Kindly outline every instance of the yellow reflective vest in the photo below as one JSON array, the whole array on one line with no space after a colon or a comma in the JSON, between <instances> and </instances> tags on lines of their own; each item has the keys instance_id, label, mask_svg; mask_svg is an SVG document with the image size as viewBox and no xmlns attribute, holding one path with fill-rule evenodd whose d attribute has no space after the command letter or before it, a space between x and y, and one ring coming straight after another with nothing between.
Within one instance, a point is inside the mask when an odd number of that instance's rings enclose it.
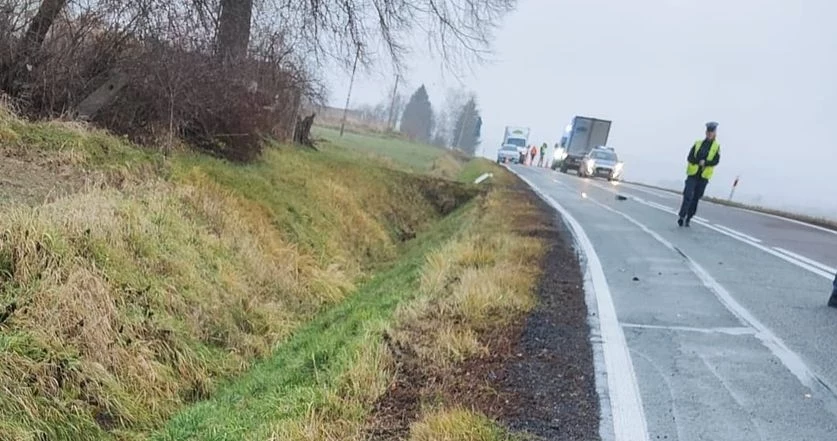
<instances>
[{"instance_id":1,"label":"yellow reflective vest","mask_svg":"<svg viewBox=\"0 0 837 441\"><path fill-rule=\"evenodd\" d=\"M706 162L712 162L718 154L720 147L720 145L717 140L713 140L706 159ZM693 176L697 174L700 168L698 164L687 163L687 176ZM704 179L710 179L714 172L714 166L710 166L706 165L703 169L701 176ZM700 140L696 141L693 147L694 155L696 157L704 140Z\"/></svg>"}]
</instances>

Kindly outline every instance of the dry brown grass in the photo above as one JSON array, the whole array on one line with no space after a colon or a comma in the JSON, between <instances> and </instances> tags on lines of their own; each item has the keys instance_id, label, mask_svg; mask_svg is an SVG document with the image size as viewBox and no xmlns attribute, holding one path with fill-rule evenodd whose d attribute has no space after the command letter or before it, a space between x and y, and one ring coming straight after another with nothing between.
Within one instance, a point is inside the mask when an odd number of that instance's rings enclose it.
<instances>
[{"instance_id":1,"label":"dry brown grass","mask_svg":"<svg viewBox=\"0 0 837 441\"><path fill-rule=\"evenodd\" d=\"M212 392L214 380L238 371L271 351L272 347L323 303L336 301L351 290L353 281L339 271L320 267L270 230L270 218L244 201L235 200L212 187L175 186L159 182L125 192L104 190L82 193L39 208L14 208L0 220L4 233L0 251L4 281L3 303L17 308L3 324L4 331L26 339L26 353L9 352L0 364L0 388L17 398L15 407L0 406L0 416L64 439L60 430L97 432L102 429L152 425L185 402L203 398ZM87 427L66 428L38 414L50 410L60 421L64 399L78 395L74 405ZM21 382L17 373L25 372L31 381ZM49 406L44 397L58 401ZM196 221L202 217L213 222Z\"/></svg>"},{"instance_id":2,"label":"dry brown grass","mask_svg":"<svg viewBox=\"0 0 837 441\"><path fill-rule=\"evenodd\" d=\"M439 217L433 201L427 200L420 180L355 162L289 150L270 150L261 164L234 167L221 161L191 156L173 156L164 168L158 168L155 157L106 134L65 122L29 124L0 108L0 132L6 152L23 161L40 161L47 167L65 167L106 172L102 179L53 201L32 206L9 204L0 211L0 393L0 439L92 440L114 437L127 439L157 426L183 405L211 397L218 382L241 372L274 350L293 330L327 306L343 300L378 265L398 257L406 232L413 235ZM360 386L382 381L371 377L386 372L386 360L375 359L374 352L358 357L357 371L348 375L338 395L361 403L372 399L358 394L383 392Z\"/></svg>"},{"instance_id":3,"label":"dry brown grass","mask_svg":"<svg viewBox=\"0 0 837 441\"><path fill-rule=\"evenodd\" d=\"M492 421L486 417L474 412L459 408L434 410L426 412L421 419L413 424L410 429L409 441L502 441L511 439L507 433L501 429Z\"/></svg>"},{"instance_id":4,"label":"dry brown grass","mask_svg":"<svg viewBox=\"0 0 837 441\"><path fill-rule=\"evenodd\" d=\"M399 311L398 325L393 332L395 339L402 345L410 348L430 365L442 370L469 357L485 354L487 350L477 337L480 333L505 326L534 306L533 290L539 269L538 261L543 254L542 244L535 238L523 236L515 230L518 219L535 209L527 203L516 201L507 190L499 189L488 194L483 200L478 214L474 216L473 225L458 238L429 256L422 272L420 298Z\"/></svg>"}]
</instances>

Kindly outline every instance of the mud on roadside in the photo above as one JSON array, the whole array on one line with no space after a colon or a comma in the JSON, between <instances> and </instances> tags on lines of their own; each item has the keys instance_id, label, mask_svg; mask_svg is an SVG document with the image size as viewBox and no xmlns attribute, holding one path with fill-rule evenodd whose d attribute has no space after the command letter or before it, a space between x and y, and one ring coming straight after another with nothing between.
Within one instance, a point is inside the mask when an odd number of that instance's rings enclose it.
<instances>
[{"instance_id":1,"label":"mud on roadside","mask_svg":"<svg viewBox=\"0 0 837 441\"><path fill-rule=\"evenodd\" d=\"M424 405L443 403L448 406L459 406L478 411L501 423L513 433L540 440L599 440L599 401L595 387L593 360L580 266L570 235L555 211L522 185L517 191L519 197L527 198L539 208L537 214L520 222L519 234L538 237L545 242L547 251L541 265L541 275L537 285L538 304L530 314L515 321L513 326L489 331L480 335L481 342L489 348L488 355L467 360L444 372L434 371L421 364L418 356L388 340L397 365L395 380L387 393L377 402L367 426L369 438L375 440L399 440L408 438L411 424L418 418Z\"/></svg>"}]
</instances>

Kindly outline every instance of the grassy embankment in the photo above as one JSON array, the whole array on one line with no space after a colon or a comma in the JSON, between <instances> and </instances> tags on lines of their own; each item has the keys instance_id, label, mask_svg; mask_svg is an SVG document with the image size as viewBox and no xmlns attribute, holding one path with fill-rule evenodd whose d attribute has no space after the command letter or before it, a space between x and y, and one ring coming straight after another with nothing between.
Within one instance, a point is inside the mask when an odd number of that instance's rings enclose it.
<instances>
[{"instance_id":1,"label":"grassy embankment","mask_svg":"<svg viewBox=\"0 0 837 441\"><path fill-rule=\"evenodd\" d=\"M468 188L387 169L370 146L388 141L358 138L342 147L326 146L321 153L274 146L259 163L240 167L192 154L178 154L167 160L101 133L62 123L29 124L5 112L0 117L0 137L5 155L31 166L69 192L31 205L31 193L4 208L0 221L3 233L0 249L0 388L0 439L266 439L343 439L361 436L372 403L385 391L392 373L391 357L382 341L384 334L419 336L408 343L440 366L483 350L475 336L481 327L499 325L530 307L531 276L514 268L541 252L535 239L518 240L501 208L505 193L499 188L461 208L473 192ZM415 426L414 439L492 439L505 435L488 420L462 409L435 406ZM390 159L397 168L442 175L475 173L490 164L479 162L464 167L456 160L445 173L437 166L445 155L436 152L427 159ZM5 192L4 199L16 201L15 192ZM425 146L406 145L397 148L429 149ZM155 434L167 418L181 411Z\"/></svg>"}]
</instances>

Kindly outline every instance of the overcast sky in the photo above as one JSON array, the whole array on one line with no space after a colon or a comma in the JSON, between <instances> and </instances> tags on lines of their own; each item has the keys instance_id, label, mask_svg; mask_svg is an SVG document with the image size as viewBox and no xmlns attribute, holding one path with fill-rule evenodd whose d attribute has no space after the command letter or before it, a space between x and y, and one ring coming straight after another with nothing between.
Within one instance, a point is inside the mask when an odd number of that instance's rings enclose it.
<instances>
[{"instance_id":1,"label":"overcast sky","mask_svg":"<svg viewBox=\"0 0 837 441\"><path fill-rule=\"evenodd\" d=\"M736 175L742 175L737 197L775 207L799 209L815 214L837 218L837 147L833 130L837 117L837 29L837 3L832 0L521 0L518 10L507 17L496 35L494 61L462 77L465 86L477 93L484 121L482 138L486 156L495 155L505 125L531 126L533 142L554 144L575 114L613 120L609 143L625 161L627 178L672 186L682 183L688 147L702 135L705 121L718 120L722 159L707 192L725 198ZM426 83L433 105L440 108L447 88L461 86L457 79L441 70L440 63L417 50L407 71L405 92L411 93L419 84ZM393 75L382 68L381 72L361 74L355 84L351 106L379 102L391 91ZM328 79L332 105L343 106L349 76L336 71Z\"/></svg>"}]
</instances>

